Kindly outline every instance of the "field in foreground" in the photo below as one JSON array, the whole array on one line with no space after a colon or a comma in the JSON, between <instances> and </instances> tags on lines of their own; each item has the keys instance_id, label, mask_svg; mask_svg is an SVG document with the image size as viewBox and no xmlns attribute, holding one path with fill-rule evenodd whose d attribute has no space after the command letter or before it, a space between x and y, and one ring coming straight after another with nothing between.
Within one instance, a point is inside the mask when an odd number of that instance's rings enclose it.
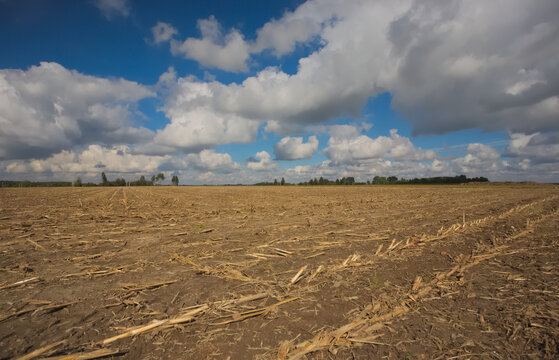
<instances>
[{"instance_id":1,"label":"field in foreground","mask_svg":"<svg viewBox=\"0 0 559 360\"><path fill-rule=\"evenodd\" d=\"M107 356L122 359L150 359L347 358L502 359L559 357L559 188L549 185L519 186L470 186L448 187L197 187L0 189L0 357L89 359Z\"/></svg>"}]
</instances>

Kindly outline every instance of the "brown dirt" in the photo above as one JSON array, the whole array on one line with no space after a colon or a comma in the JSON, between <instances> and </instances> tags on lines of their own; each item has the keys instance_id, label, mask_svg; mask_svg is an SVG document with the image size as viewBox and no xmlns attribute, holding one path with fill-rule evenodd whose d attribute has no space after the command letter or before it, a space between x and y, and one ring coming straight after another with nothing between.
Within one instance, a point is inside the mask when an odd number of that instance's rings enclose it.
<instances>
[{"instance_id":1,"label":"brown dirt","mask_svg":"<svg viewBox=\"0 0 559 360\"><path fill-rule=\"evenodd\" d=\"M492 358L558 358L559 336L559 187L537 184L477 186L306 187L199 187L0 189L0 358L39 358L78 354L85 358L152 359L201 358L236 359L259 358L414 358L435 359Z\"/></svg>"}]
</instances>

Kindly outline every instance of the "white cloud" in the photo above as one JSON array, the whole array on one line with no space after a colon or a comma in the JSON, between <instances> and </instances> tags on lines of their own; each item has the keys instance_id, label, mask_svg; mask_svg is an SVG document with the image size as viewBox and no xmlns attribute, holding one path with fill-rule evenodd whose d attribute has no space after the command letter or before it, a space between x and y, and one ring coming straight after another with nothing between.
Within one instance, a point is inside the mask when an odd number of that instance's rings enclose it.
<instances>
[{"instance_id":1,"label":"white cloud","mask_svg":"<svg viewBox=\"0 0 559 360\"><path fill-rule=\"evenodd\" d=\"M95 0L95 5L100 9L103 14L107 19L111 20L118 16L127 17L130 13L130 5L128 0Z\"/></svg>"},{"instance_id":2,"label":"white cloud","mask_svg":"<svg viewBox=\"0 0 559 360\"><path fill-rule=\"evenodd\" d=\"M390 131L390 137L382 136L373 139L365 135L361 135L359 129L346 125L333 127L331 131L331 136L328 143L328 147L324 150L324 154L335 164L356 164L373 159L387 159L415 161L432 160L437 157L436 153L430 149L426 151L413 145L409 138L400 136L395 129Z\"/></svg>"},{"instance_id":3,"label":"white cloud","mask_svg":"<svg viewBox=\"0 0 559 360\"><path fill-rule=\"evenodd\" d=\"M547 82L539 71L535 70L520 69L518 72L518 81L513 84L506 89L506 93L509 95L519 95L523 93L531 88L535 85L540 84L547 84Z\"/></svg>"},{"instance_id":4,"label":"white cloud","mask_svg":"<svg viewBox=\"0 0 559 360\"><path fill-rule=\"evenodd\" d=\"M277 160L295 160L308 158L312 157L314 153L318 150L318 139L314 136L309 136L307 143L303 143L303 137L289 137L289 136L281 139L278 143L274 145L274 153Z\"/></svg>"},{"instance_id":5,"label":"white cloud","mask_svg":"<svg viewBox=\"0 0 559 360\"><path fill-rule=\"evenodd\" d=\"M554 20L559 13L559 2L548 0L540 0L528 3L520 0L502 2L473 1L416 2L389 27L389 37L398 56L394 60L398 65L395 76L385 85L393 94L393 107L402 112L414 127L414 134L441 134L462 129L481 128L488 130L506 130L528 132L559 129L559 123L553 119L559 117L559 109L547 106L557 94L559 83L559 60L549 61L551 54L559 52L559 24ZM539 111L543 106L549 111ZM507 9L506 13L502 11L504 5Z\"/></svg>"},{"instance_id":6,"label":"white cloud","mask_svg":"<svg viewBox=\"0 0 559 360\"><path fill-rule=\"evenodd\" d=\"M333 6L337 12L334 24L326 21L333 16L333 11L328 7L330 3L316 2L319 9L314 13L328 26L322 27L321 37L324 43L324 47L299 61L298 73L290 76L277 68L266 68L253 77L248 77L240 84L225 85L215 81L206 84L207 89L203 94L192 90L192 86L184 86L184 83L195 83L194 79L182 78L183 86L175 89L174 97L180 96L188 99L188 103L184 102L180 110L189 111L195 107L201 107L221 118L232 114L248 121L267 122L267 130L287 135L296 132L306 125L323 123L337 117L346 116L358 116L369 97L384 89L379 88L381 80L389 75L393 67L388 40L385 35L389 23L394 16L389 15L398 9L396 2L377 2L349 3L345 6ZM347 41L349 32L353 41ZM205 39L211 39L211 35L207 34Z\"/></svg>"},{"instance_id":7,"label":"white cloud","mask_svg":"<svg viewBox=\"0 0 559 360\"><path fill-rule=\"evenodd\" d=\"M172 37L179 33L172 25L162 22L158 22L152 29L153 43L157 44L160 43L170 41Z\"/></svg>"},{"instance_id":8,"label":"white cloud","mask_svg":"<svg viewBox=\"0 0 559 360\"><path fill-rule=\"evenodd\" d=\"M316 178L323 177L332 180L343 177L353 176L358 182L365 182L374 178L374 176L396 176L400 178L408 178L438 176L446 176L455 174L448 161L440 160L434 160L431 162L399 161L382 159L370 159L361 163L349 164L335 163L329 160L317 164L298 166L286 170L285 175L289 181L298 182L307 181L312 178Z\"/></svg>"},{"instance_id":9,"label":"white cloud","mask_svg":"<svg viewBox=\"0 0 559 360\"><path fill-rule=\"evenodd\" d=\"M252 170L257 171L271 171L277 169L277 163L272 160L270 154L265 151L261 151L256 153L256 155L252 158L248 159L247 163L247 167Z\"/></svg>"},{"instance_id":10,"label":"white cloud","mask_svg":"<svg viewBox=\"0 0 559 360\"><path fill-rule=\"evenodd\" d=\"M158 130L155 139L155 143L160 145L178 148L188 152L196 152L200 150L217 146L221 144L234 143L247 143L251 142L255 139L259 126L258 122L245 119L236 115L228 114L223 115L215 113L204 108L196 108L191 110L181 111L181 109L173 108L167 111L167 116L171 119L171 123L162 130Z\"/></svg>"},{"instance_id":11,"label":"white cloud","mask_svg":"<svg viewBox=\"0 0 559 360\"><path fill-rule=\"evenodd\" d=\"M78 176L82 176L84 180L98 182L100 173L104 172L113 176L123 177L129 180L137 179L141 175L149 175L161 172L168 174L175 173L180 173L183 178L192 181L198 177L210 173L214 176L214 180L218 181L220 177L234 179L230 176L242 173L242 168L240 164L233 161L230 155L226 153L216 153L212 150L204 150L196 154L189 154L183 157L167 155L147 155L135 153L133 148L123 145L112 147L106 147L98 145L91 145L83 150L63 150L44 159L12 160L0 161L0 172L17 179L23 177L33 179L39 178L48 180L57 179L74 179ZM238 176L235 183L239 182Z\"/></svg>"},{"instance_id":12,"label":"white cloud","mask_svg":"<svg viewBox=\"0 0 559 360\"><path fill-rule=\"evenodd\" d=\"M267 123L267 130L286 135L300 132L305 125L323 123L342 116L358 116L369 98L386 91L393 94L393 107L404 115L413 126L413 134L442 134L463 129L508 130L516 132L559 130L558 115L559 62L555 55L559 49L559 25L555 20L559 7L555 0L538 0L528 3L521 0L512 0L506 3L507 12L503 15L501 3L478 0L438 2L425 2L408 0L339 2L326 0L308 1L282 18L270 21L257 31L257 39L252 43L246 41L235 29L232 33L239 43L237 55L227 56L229 64L216 64L232 41L225 41L216 20L211 18L201 25L202 39L192 39L191 43L201 48L198 58L214 62L213 66L238 70L245 69L250 54L269 49L278 56L292 51L296 44L318 38L322 46L300 60L296 74L290 75L276 68L267 68L239 84L224 85L214 81L208 84L209 93L192 99L192 103L206 108L221 117L233 114L243 118Z\"/></svg>"},{"instance_id":13,"label":"white cloud","mask_svg":"<svg viewBox=\"0 0 559 360\"><path fill-rule=\"evenodd\" d=\"M227 35L223 36L218 22L212 15L210 18L198 21L198 26L202 35L202 39L192 38L188 38L183 42L175 40L171 40L171 52L175 55L182 55L189 59L195 60L204 66L217 68L228 71L235 72L243 72L249 70L246 63L249 57L249 46L245 41L243 36L237 29L232 29Z\"/></svg>"},{"instance_id":14,"label":"white cloud","mask_svg":"<svg viewBox=\"0 0 559 360\"><path fill-rule=\"evenodd\" d=\"M251 53L259 53L266 50L271 50L273 54L279 57L292 52L298 43L302 44L307 42L318 36L323 29L328 26L336 15L343 12L343 7L352 6L351 4L333 1L307 1L300 6L293 12L287 12L279 19L274 19L264 24L261 28L257 30L257 37L251 47Z\"/></svg>"},{"instance_id":15,"label":"white cloud","mask_svg":"<svg viewBox=\"0 0 559 360\"><path fill-rule=\"evenodd\" d=\"M130 81L105 79L84 75L52 63L45 63L25 71L0 69L0 159L43 157L77 146L84 148L93 143L113 144L134 143L131 153L196 153L184 157L184 165L202 169L202 163L219 163L217 154L202 150L229 143L247 143L255 141L259 127L288 137L336 119L360 116L367 101L381 92L391 92L392 107L411 124L414 135L441 134L473 128L511 132L511 141L502 158L496 149L480 144L470 144L464 156L446 162L431 151L424 151L396 132L375 138L363 135L360 128L349 126L331 127L329 144L324 153L329 160L307 170L328 174L386 174L418 176L464 171L471 175L509 176L514 170L520 173L541 171L543 178L551 178L559 131L559 22L559 3L555 0L509 1L461 0L429 2L412 0L366 1L309 0L280 18L269 21L253 34L242 34L236 29L223 30L214 17L198 21L201 37L177 41L175 28L165 23L153 30L154 42L171 41L172 52L197 61L203 66L239 72L259 65L252 62L251 55L267 52L279 57L292 52L298 45L311 43L310 54L300 59L295 74L289 74L276 67L267 67L239 83L221 84L210 74L201 81L191 77L179 78L171 67L154 87L166 99L162 108L170 122L154 136L152 131L132 126L136 102L153 94L148 88ZM313 141L303 143L302 138L286 137L274 149L277 158L295 158L312 153ZM247 163L248 170L279 169L266 151ZM131 12L127 1L106 1L96 3L107 3L123 16ZM14 171L22 169L19 163L3 164ZM209 166L204 173L216 176L218 170ZM221 157L225 169L229 160ZM308 168L300 167L297 171L302 174Z\"/></svg>"},{"instance_id":16,"label":"white cloud","mask_svg":"<svg viewBox=\"0 0 559 360\"><path fill-rule=\"evenodd\" d=\"M293 52L297 44L305 43L316 37L335 15L336 10L340 10L344 7L334 2L325 3L318 1L309 1L302 5L294 12L287 12L279 19L274 19L268 22L261 28L257 30L257 35L255 41L246 41L241 33L236 29L230 29L228 34L224 36L221 26L213 14L207 19L199 19L197 25L202 38L188 38L183 42L174 40L171 44L171 52L175 55L182 55L189 59L195 60L204 66L217 68L228 71L237 72L243 72L248 70L247 62L251 55L270 50L274 55L279 57Z\"/></svg>"},{"instance_id":17,"label":"white cloud","mask_svg":"<svg viewBox=\"0 0 559 360\"><path fill-rule=\"evenodd\" d=\"M493 147L478 143L473 143L468 145L467 150L467 154L463 157L452 160L452 165L457 173L462 173L474 176L486 176L489 174L496 174L505 164L501 159L500 155Z\"/></svg>"},{"instance_id":18,"label":"white cloud","mask_svg":"<svg viewBox=\"0 0 559 360\"><path fill-rule=\"evenodd\" d=\"M38 66L33 66L27 70L0 70L0 159L15 158L44 157L64 149L69 149L76 145L87 145L92 143L117 144L141 143L150 140L154 135L149 129L132 127L130 107L134 107L137 101L154 95L151 91L137 83L121 79L112 80L85 75L73 70L69 70L56 63L43 63Z\"/></svg>"},{"instance_id":19,"label":"white cloud","mask_svg":"<svg viewBox=\"0 0 559 360\"><path fill-rule=\"evenodd\" d=\"M504 151L505 155L517 159L526 159L533 163L539 164L542 163L548 163L555 164L559 167L559 132L545 134L537 133L532 134L514 133L510 135L511 139L509 144Z\"/></svg>"},{"instance_id":20,"label":"white cloud","mask_svg":"<svg viewBox=\"0 0 559 360\"><path fill-rule=\"evenodd\" d=\"M157 171L160 165L169 160L170 156L157 156L135 155L131 153L129 147L125 146L117 146L112 148L108 148L97 145L91 145L81 152L77 152L72 150L64 150L45 159L32 159L28 161L17 161L9 162L6 168L6 173L23 173L27 172L46 173L52 173L56 176L68 174L72 176L76 174L97 174L101 172L122 173L151 173Z\"/></svg>"},{"instance_id":21,"label":"white cloud","mask_svg":"<svg viewBox=\"0 0 559 360\"><path fill-rule=\"evenodd\" d=\"M185 158L186 164L193 167L199 171L209 172L216 172L221 174L225 174L239 171L241 167L239 163L234 162L229 154L225 153L216 153L212 150L203 150L197 154L188 154Z\"/></svg>"}]
</instances>

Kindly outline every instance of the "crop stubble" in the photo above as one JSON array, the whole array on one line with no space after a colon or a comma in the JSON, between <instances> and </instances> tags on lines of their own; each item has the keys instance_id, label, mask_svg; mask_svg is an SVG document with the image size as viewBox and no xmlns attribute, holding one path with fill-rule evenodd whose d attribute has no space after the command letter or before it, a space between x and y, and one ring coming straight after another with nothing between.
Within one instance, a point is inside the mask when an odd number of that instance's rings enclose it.
<instances>
[{"instance_id":1,"label":"crop stubble","mask_svg":"<svg viewBox=\"0 0 559 360\"><path fill-rule=\"evenodd\" d=\"M549 185L513 186L472 186L436 187L199 187L0 189L0 357L49 357L83 359L112 356L122 358L329 358L383 358L469 358L555 358L559 352L556 340L559 334L558 223L559 188Z\"/></svg>"}]
</instances>

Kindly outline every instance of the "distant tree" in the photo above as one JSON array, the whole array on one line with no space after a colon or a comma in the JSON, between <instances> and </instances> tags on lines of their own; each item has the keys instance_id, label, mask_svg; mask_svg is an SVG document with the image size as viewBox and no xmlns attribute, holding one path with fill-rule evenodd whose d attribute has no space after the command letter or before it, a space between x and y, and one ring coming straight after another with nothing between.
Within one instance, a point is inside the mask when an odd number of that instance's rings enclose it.
<instances>
[{"instance_id":1,"label":"distant tree","mask_svg":"<svg viewBox=\"0 0 559 360\"><path fill-rule=\"evenodd\" d=\"M153 175L151 179L153 184L156 184L166 179L163 173L160 173L156 175Z\"/></svg>"},{"instance_id":2,"label":"distant tree","mask_svg":"<svg viewBox=\"0 0 559 360\"><path fill-rule=\"evenodd\" d=\"M153 182L149 180L146 180L145 176L141 175L139 179L140 180L132 181L128 184L131 186L149 186L153 185Z\"/></svg>"},{"instance_id":3,"label":"distant tree","mask_svg":"<svg viewBox=\"0 0 559 360\"><path fill-rule=\"evenodd\" d=\"M376 176L373 179L373 184L387 184L387 180L386 177Z\"/></svg>"},{"instance_id":4,"label":"distant tree","mask_svg":"<svg viewBox=\"0 0 559 360\"><path fill-rule=\"evenodd\" d=\"M179 182L178 176L176 175L172 176L172 177L171 181L174 186L178 186Z\"/></svg>"},{"instance_id":5,"label":"distant tree","mask_svg":"<svg viewBox=\"0 0 559 360\"><path fill-rule=\"evenodd\" d=\"M285 181L284 177L282 177L280 185L281 183L282 186L285 185Z\"/></svg>"},{"instance_id":6,"label":"distant tree","mask_svg":"<svg viewBox=\"0 0 559 360\"><path fill-rule=\"evenodd\" d=\"M81 177L79 177L74 181L73 186L80 187L83 185L82 182Z\"/></svg>"},{"instance_id":7,"label":"distant tree","mask_svg":"<svg viewBox=\"0 0 559 360\"><path fill-rule=\"evenodd\" d=\"M278 181L276 180L278 179L274 179L274 185L279 185Z\"/></svg>"},{"instance_id":8,"label":"distant tree","mask_svg":"<svg viewBox=\"0 0 559 360\"><path fill-rule=\"evenodd\" d=\"M103 171L101 175L102 181L102 185L107 185L108 183L108 181L105 173Z\"/></svg>"},{"instance_id":9,"label":"distant tree","mask_svg":"<svg viewBox=\"0 0 559 360\"><path fill-rule=\"evenodd\" d=\"M399 179L395 176L391 176L387 178L387 181L390 183L396 183L398 180Z\"/></svg>"}]
</instances>

